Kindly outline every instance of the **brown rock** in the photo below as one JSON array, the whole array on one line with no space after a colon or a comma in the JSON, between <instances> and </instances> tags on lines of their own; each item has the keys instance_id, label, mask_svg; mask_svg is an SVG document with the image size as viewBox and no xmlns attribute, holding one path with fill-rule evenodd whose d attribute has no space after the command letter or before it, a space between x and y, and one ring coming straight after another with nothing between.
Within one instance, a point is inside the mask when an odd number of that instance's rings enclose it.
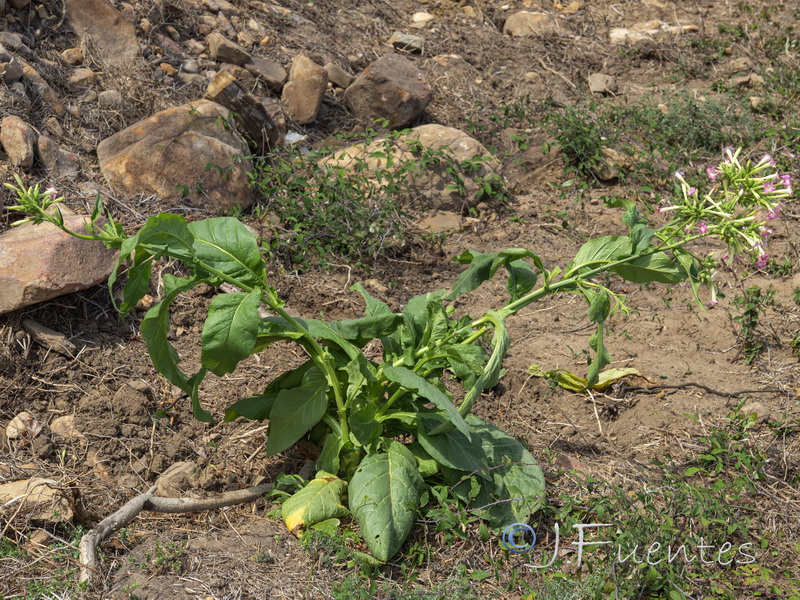
<instances>
[{"instance_id":1,"label":"brown rock","mask_svg":"<svg viewBox=\"0 0 800 600\"><path fill-rule=\"evenodd\" d=\"M7 506L11 504L15 505L19 502L30 506L32 510L31 519L51 523L66 522L71 523L75 514L68 499L59 489L57 481L36 477L29 479L16 481L0 485L0 505Z\"/></svg>"},{"instance_id":2,"label":"brown rock","mask_svg":"<svg viewBox=\"0 0 800 600\"><path fill-rule=\"evenodd\" d=\"M240 45L227 39L221 34L217 32L213 32L207 38L211 55L217 60L241 66L250 61L251 57L249 53Z\"/></svg>"},{"instance_id":3,"label":"brown rock","mask_svg":"<svg viewBox=\"0 0 800 600\"><path fill-rule=\"evenodd\" d=\"M23 320L23 328L34 340L37 344L70 358L75 356L77 349L75 345L63 334L48 328L30 319Z\"/></svg>"},{"instance_id":4,"label":"brown rock","mask_svg":"<svg viewBox=\"0 0 800 600\"><path fill-rule=\"evenodd\" d=\"M185 461L175 463L165 470L155 481L156 491L156 495L175 498L183 496L185 491L189 489L193 480L197 480L199 469L194 462Z\"/></svg>"},{"instance_id":5,"label":"brown rock","mask_svg":"<svg viewBox=\"0 0 800 600\"><path fill-rule=\"evenodd\" d=\"M601 73L593 73L588 78L588 82L591 93L600 94L616 94L618 91L618 85L616 79L612 76Z\"/></svg>"},{"instance_id":6,"label":"brown rock","mask_svg":"<svg viewBox=\"0 0 800 600\"><path fill-rule=\"evenodd\" d=\"M4 118L0 124L0 143L9 157L13 165L25 168L33 166L34 157L34 146L36 139L33 129L18 116L12 115Z\"/></svg>"},{"instance_id":7,"label":"brown rock","mask_svg":"<svg viewBox=\"0 0 800 600\"><path fill-rule=\"evenodd\" d=\"M55 141L48 137L44 136L39 136L37 142L38 156L43 167L52 175L56 177L74 177L78 175L79 171L79 164L77 156L73 153L61 149Z\"/></svg>"},{"instance_id":8,"label":"brown rock","mask_svg":"<svg viewBox=\"0 0 800 600\"><path fill-rule=\"evenodd\" d=\"M84 437L77 428L75 424L75 415L67 415L54 419L50 424L50 429L53 434L66 439L72 439Z\"/></svg>"},{"instance_id":9,"label":"brown rock","mask_svg":"<svg viewBox=\"0 0 800 600\"><path fill-rule=\"evenodd\" d=\"M312 122L316 117L321 107L323 98L327 88L328 78L326 71L305 56L300 55L293 58L288 81L283 89L282 100L286 106L289 116L301 125Z\"/></svg>"},{"instance_id":10,"label":"brown rock","mask_svg":"<svg viewBox=\"0 0 800 600\"><path fill-rule=\"evenodd\" d=\"M72 93L83 91L91 87L97 80L97 74L89 68L79 68L74 70L65 83L65 87Z\"/></svg>"},{"instance_id":11,"label":"brown rock","mask_svg":"<svg viewBox=\"0 0 800 600\"><path fill-rule=\"evenodd\" d=\"M20 63L16 58L13 58L7 62L0 63L0 75L5 84L10 85L20 80L24 73L23 69Z\"/></svg>"},{"instance_id":12,"label":"brown rock","mask_svg":"<svg viewBox=\"0 0 800 600\"><path fill-rule=\"evenodd\" d=\"M396 54L388 54L369 65L347 89L344 96L345 101L359 118L371 122L377 119L387 119L391 128L401 128L409 125L420 116L432 98L432 88L424 79L422 74L410 60Z\"/></svg>"},{"instance_id":13,"label":"brown rock","mask_svg":"<svg viewBox=\"0 0 800 600\"><path fill-rule=\"evenodd\" d=\"M98 102L102 107L116 109L121 109L124 104L124 99L121 92L117 90L106 90L98 93Z\"/></svg>"},{"instance_id":14,"label":"brown rock","mask_svg":"<svg viewBox=\"0 0 800 600\"><path fill-rule=\"evenodd\" d=\"M245 140L227 123L229 109L208 100L201 100L162 111L102 141L97 150L101 171L111 186L128 194L154 193L165 199L180 200L184 195L192 202L222 211L230 210L237 206L248 207L252 201L247 174L252 167L250 161L240 158L247 152ZM217 165L219 169L206 170L208 164Z\"/></svg>"},{"instance_id":15,"label":"brown rock","mask_svg":"<svg viewBox=\"0 0 800 600\"><path fill-rule=\"evenodd\" d=\"M546 13L522 11L513 14L506 19L503 29L504 33L516 37L525 37L543 35L554 33L558 33L561 29L557 18Z\"/></svg>"},{"instance_id":16,"label":"brown rock","mask_svg":"<svg viewBox=\"0 0 800 600\"><path fill-rule=\"evenodd\" d=\"M96 285L107 278L116 263L116 253L106 249L101 242L77 239L49 224L36 225L25 224L0 234L0 314L15 310ZM74 231L83 231L87 216L64 216L64 224Z\"/></svg>"},{"instance_id":17,"label":"brown rock","mask_svg":"<svg viewBox=\"0 0 800 600\"><path fill-rule=\"evenodd\" d=\"M253 57L242 66L255 77L261 79L272 92L279 93L282 89L287 80L288 76L286 71L280 64L258 57Z\"/></svg>"},{"instance_id":18,"label":"brown rock","mask_svg":"<svg viewBox=\"0 0 800 600\"><path fill-rule=\"evenodd\" d=\"M65 0L65 10L66 18L78 35L85 36L91 40L93 46L102 56L105 61L114 66L123 67L141 60L140 50L134 27L123 15L106 0Z\"/></svg>"},{"instance_id":19,"label":"brown rock","mask_svg":"<svg viewBox=\"0 0 800 600\"><path fill-rule=\"evenodd\" d=\"M323 67L328 75L328 81L340 88L345 89L354 81L355 77L347 72L339 66L333 63L328 63Z\"/></svg>"},{"instance_id":20,"label":"brown rock","mask_svg":"<svg viewBox=\"0 0 800 600\"><path fill-rule=\"evenodd\" d=\"M24 77L29 81L34 89L42 99L49 103L50 107L57 116L61 117L65 115L67 111L66 107L61 101L59 96L42 76L32 67L27 63L21 60Z\"/></svg>"},{"instance_id":21,"label":"brown rock","mask_svg":"<svg viewBox=\"0 0 800 600\"><path fill-rule=\"evenodd\" d=\"M13 440L25 437L35 437L41 431L42 427L33 415L27 411L23 411L16 415L8 424L5 431L7 439Z\"/></svg>"},{"instance_id":22,"label":"brown rock","mask_svg":"<svg viewBox=\"0 0 800 600\"><path fill-rule=\"evenodd\" d=\"M61 58L68 64L74 66L82 63L84 58L83 53L81 49L77 47L66 49L60 53Z\"/></svg>"}]
</instances>

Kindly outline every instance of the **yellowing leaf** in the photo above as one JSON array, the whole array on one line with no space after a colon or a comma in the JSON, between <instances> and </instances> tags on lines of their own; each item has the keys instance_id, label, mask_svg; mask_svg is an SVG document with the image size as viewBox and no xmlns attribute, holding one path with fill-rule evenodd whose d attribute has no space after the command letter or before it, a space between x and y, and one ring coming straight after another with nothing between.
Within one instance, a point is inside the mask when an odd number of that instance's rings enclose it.
<instances>
[{"instance_id":1,"label":"yellowing leaf","mask_svg":"<svg viewBox=\"0 0 800 600\"><path fill-rule=\"evenodd\" d=\"M578 376L571 372L563 369L547 371L543 370L540 365L534 364L529 366L528 372L537 377L544 377L554 382L562 388L572 391L581 392L586 390L587 379ZM589 388L593 390L601 390L605 389L615 382L626 377L633 376L642 376L638 370L631 368L614 368L600 372L597 383Z\"/></svg>"},{"instance_id":2,"label":"yellowing leaf","mask_svg":"<svg viewBox=\"0 0 800 600\"><path fill-rule=\"evenodd\" d=\"M326 520L347 515L348 511L341 503L341 497L348 483L325 471L320 471L314 479L284 502L281 513L285 524L292 533L297 536L307 527Z\"/></svg>"}]
</instances>

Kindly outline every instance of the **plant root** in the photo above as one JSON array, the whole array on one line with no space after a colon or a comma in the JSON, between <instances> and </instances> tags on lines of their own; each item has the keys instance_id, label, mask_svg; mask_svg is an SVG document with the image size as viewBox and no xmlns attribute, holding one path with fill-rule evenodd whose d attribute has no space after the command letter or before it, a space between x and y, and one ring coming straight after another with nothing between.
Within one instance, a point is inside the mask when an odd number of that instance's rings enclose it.
<instances>
[{"instance_id":1,"label":"plant root","mask_svg":"<svg viewBox=\"0 0 800 600\"><path fill-rule=\"evenodd\" d=\"M99 561L97 555L97 547L112 534L129 524L143 510L165 513L176 513L197 512L216 509L252 501L272 490L273 484L269 483L224 493L216 497L199 499L191 498L169 498L153 495L157 487L151 487L148 491L133 498L112 514L104 519L94 528L82 537L79 546L81 568L79 582L91 581L99 572Z\"/></svg>"}]
</instances>

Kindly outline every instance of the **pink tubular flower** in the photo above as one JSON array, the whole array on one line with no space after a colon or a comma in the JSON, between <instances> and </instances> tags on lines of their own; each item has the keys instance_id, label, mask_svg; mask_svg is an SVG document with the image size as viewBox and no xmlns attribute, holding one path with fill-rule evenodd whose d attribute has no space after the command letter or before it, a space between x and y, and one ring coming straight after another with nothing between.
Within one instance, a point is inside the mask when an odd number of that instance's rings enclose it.
<instances>
[{"instance_id":1,"label":"pink tubular flower","mask_svg":"<svg viewBox=\"0 0 800 600\"><path fill-rule=\"evenodd\" d=\"M717 167L707 167L706 172L709 179L713 181L717 179L719 172L716 168Z\"/></svg>"},{"instance_id":2,"label":"pink tubular flower","mask_svg":"<svg viewBox=\"0 0 800 600\"><path fill-rule=\"evenodd\" d=\"M694 195L697 192L696 187L693 187L693 186L689 188L687 194L690 196Z\"/></svg>"},{"instance_id":3,"label":"pink tubular flower","mask_svg":"<svg viewBox=\"0 0 800 600\"><path fill-rule=\"evenodd\" d=\"M763 183L763 188L765 193L773 193L775 190L774 183L771 181L767 181Z\"/></svg>"},{"instance_id":4,"label":"pink tubular flower","mask_svg":"<svg viewBox=\"0 0 800 600\"><path fill-rule=\"evenodd\" d=\"M719 305L719 301L715 299L708 302L708 308L712 308L718 305Z\"/></svg>"},{"instance_id":5,"label":"pink tubular flower","mask_svg":"<svg viewBox=\"0 0 800 600\"><path fill-rule=\"evenodd\" d=\"M768 211L766 218L768 220L774 220L778 218L780 213L781 208L781 204L779 202L774 208Z\"/></svg>"},{"instance_id":6,"label":"pink tubular flower","mask_svg":"<svg viewBox=\"0 0 800 600\"><path fill-rule=\"evenodd\" d=\"M762 253L759 258L755 263L755 267L758 269L763 269L766 267L769 256L767 253Z\"/></svg>"},{"instance_id":7,"label":"pink tubular flower","mask_svg":"<svg viewBox=\"0 0 800 600\"><path fill-rule=\"evenodd\" d=\"M45 190L44 194L48 196L52 199L56 198L58 194L57 190L53 187L50 187Z\"/></svg>"},{"instance_id":8,"label":"pink tubular flower","mask_svg":"<svg viewBox=\"0 0 800 600\"><path fill-rule=\"evenodd\" d=\"M783 184L786 187L791 189L791 175L789 174L784 174L780 176Z\"/></svg>"},{"instance_id":9,"label":"pink tubular flower","mask_svg":"<svg viewBox=\"0 0 800 600\"><path fill-rule=\"evenodd\" d=\"M698 231L701 235L705 235L708 231L708 227L706 222L699 222L698 225Z\"/></svg>"}]
</instances>

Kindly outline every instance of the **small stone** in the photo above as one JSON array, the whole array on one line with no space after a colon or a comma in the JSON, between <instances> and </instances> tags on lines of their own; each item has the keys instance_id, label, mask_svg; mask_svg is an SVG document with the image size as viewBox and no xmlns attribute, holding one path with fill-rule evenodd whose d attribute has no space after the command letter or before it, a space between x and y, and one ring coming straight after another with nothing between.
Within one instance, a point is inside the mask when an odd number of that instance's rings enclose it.
<instances>
[{"instance_id":1,"label":"small stone","mask_svg":"<svg viewBox=\"0 0 800 600\"><path fill-rule=\"evenodd\" d=\"M514 37L524 37L535 36L560 32L561 29L557 18L546 13L522 11L509 16L506 20L503 29L503 33L508 34Z\"/></svg>"},{"instance_id":2,"label":"small stone","mask_svg":"<svg viewBox=\"0 0 800 600\"><path fill-rule=\"evenodd\" d=\"M183 63L182 68L183 72L193 74L199 73L199 64L197 60L193 59L189 59Z\"/></svg>"},{"instance_id":3,"label":"small stone","mask_svg":"<svg viewBox=\"0 0 800 600\"><path fill-rule=\"evenodd\" d=\"M266 47L270 45L271 41L271 37L269 35L265 35L259 42L259 46Z\"/></svg>"},{"instance_id":4,"label":"small stone","mask_svg":"<svg viewBox=\"0 0 800 600\"><path fill-rule=\"evenodd\" d=\"M4 118L0 124L0 143L14 166L26 168L32 166L34 161L34 146L36 139L34 131L27 123L17 116L13 115Z\"/></svg>"},{"instance_id":5,"label":"small stone","mask_svg":"<svg viewBox=\"0 0 800 600\"><path fill-rule=\"evenodd\" d=\"M81 49L77 47L66 49L60 53L61 58L68 64L74 66L82 63L84 59L83 53Z\"/></svg>"},{"instance_id":6,"label":"small stone","mask_svg":"<svg viewBox=\"0 0 800 600\"><path fill-rule=\"evenodd\" d=\"M765 82L763 77L755 73L750 73L750 74L741 76L734 78L731 82L734 86L739 87L746 87L750 88L760 86L762 86Z\"/></svg>"},{"instance_id":7,"label":"small stone","mask_svg":"<svg viewBox=\"0 0 800 600\"><path fill-rule=\"evenodd\" d=\"M118 109L122 108L124 101L123 97L120 91L116 90L106 90L98 94L98 102L101 107Z\"/></svg>"},{"instance_id":8,"label":"small stone","mask_svg":"<svg viewBox=\"0 0 800 600\"><path fill-rule=\"evenodd\" d=\"M173 464L162 473L156 480L155 485L157 489L155 495L166 497L176 498L182 496L184 492L190 488L193 481L197 479L199 470L198 465L192 462L186 461Z\"/></svg>"},{"instance_id":9,"label":"small stone","mask_svg":"<svg viewBox=\"0 0 800 600\"><path fill-rule=\"evenodd\" d=\"M77 352L76 346L63 334L48 328L30 319L25 319L22 324L24 329L34 340L37 344L70 358L74 357Z\"/></svg>"},{"instance_id":10,"label":"small stone","mask_svg":"<svg viewBox=\"0 0 800 600\"><path fill-rule=\"evenodd\" d=\"M67 90L73 93L79 92L89 88L97 81L97 74L89 68L79 68L74 70L65 83Z\"/></svg>"},{"instance_id":11,"label":"small stone","mask_svg":"<svg viewBox=\"0 0 800 600\"><path fill-rule=\"evenodd\" d=\"M276 93L281 92L288 77L286 70L278 63L258 57L252 57L248 62L244 64L244 68L254 76L262 80L270 90Z\"/></svg>"},{"instance_id":12,"label":"small stone","mask_svg":"<svg viewBox=\"0 0 800 600\"><path fill-rule=\"evenodd\" d=\"M384 294L388 292L389 288L382 284L379 280L373 278L365 281L365 284L375 292L380 294Z\"/></svg>"},{"instance_id":13,"label":"small stone","mask_svg":"<svg viewBox=\"0 0 800 600\"><path fill-rule=\"evenodd\" d=\"M590 92L596 94L616 94L618 90L618 85L616 79L612 76L600 73L593 73L588 78Z\"/></svg>"},{"instance_id":14,"label":"small stone","mask_svg":"<svg viewBox=\"0 0 800 600\"><path fill-rule=\"evenodd\" d=\"M284 86L282 94L282 100L286 105L289 116L301 125L310 123L315 119L321 107L323 98L327 87L328 80L326 71L308 58L302 55L298 55L293 59L288 82Z\"/></svg>"},{"instance_id":15,"label":"small stone","mask_svg":"<svg viewBox=\"0 0 800 600\"><path fill-rule=\"evenodd\" d=\"M395 31L387 43L391 46L398 50L411 53L418 54L422 52L424 48L424 39L418 36L407 34L401 32Z\"/></svg>"},{"instance_id":16,"label":"small stone","mask_svg":"<svg viewBox=\"0 0 800 600\"><path fill-rule=\"evenodd\" d=\"M461 229L461 216L453 212L445 211L436 211L433 213L423 218L418 222L418 226L422 229L430 233L437 233L451 231L456 231Z\"/></svg>"},{"instance_id":17,"label":"small stone","mask_svg":"<svg viewBox=\"0 0 800 600\"><path fill-rule=\"evenodd\" d=\"M27 436L34 437L41 431L42 427L36 419L28 411L23 411L16 415L6 427L6 436L9 440L20 439Z\"/></svg>"},{"instance_id":18,"label":"small stone","mask_svg":"<svg viewBox=\"0 0 800 600\"><path fill-rule=\"evenodd\" d=\"M77 428L75 424L75 415L67 415L54 419L50 424L50 428L51 432L60 437L67 439L76 439L84 437L82 433Z\"/></svg>"},{"instance_id":19,"label":"small stone","mask_svg":"<svg viewBox=\"0 0 800 600\"><path fill-rule=\"evenodd\" d=\"M174 42L180 42L181 37L180 34L174 26L169 25L164 28L166 32Z\"/></svg>"},{"instance_id":20,"label":"small stone","mask_svg":"<svg viewBox=\"0 0 800 600\"><path fill-rule=\"evenodd\" d=\"M168 63L163 62L159 64L159 68L167 75L173 77L177 75L178 71L176 68Z\"/></svg>"},{"instance_id":21,"label":"small stone","mask_svg":"<svg viewBox=\"0 0 800 600\"><path fill-rule=\"evenodd\" d=\"M333 63L328 63L323 67L328 75L328 80L334 85L340 88L345 89L354 81L355 77L346 72L343 68Z\"/></svg>"},{"instance_id":22,"label":"small stone","mask_svg":"<svg viewBox=\"0 0 800 600\"><path fill-rule=\"evenodd\" d=\"M207 40L211 54L214 58L220 61L242 66L251 60L251 55L242 47L238 44L229 40L217 31L209 35Z\"/></svg>"},{"instance_id":23,"label":"small stone","mask_svg":"<svg viewBox=\"0 0 800 600\"><path fill-rule=\"evenodd\" d=\"M6 506L20 502L26 505L30 505L32 509L31 518L35 520L51 523L66 522L70 524L75 516L69 501L59 489L59 483L53 480L36 477L30 479L11 482L0 485L0 505Z\"/></svg>"},{"instance_id":24,"label":"small stone","mask_svg":"<svg viewBox=\"0 0 800 600\"><path fill-rule=\"evenodd\" d=\"M144 34L149 35L152 33L152 23L146 18L142 18L139 24L140 28Z\"/></svg>"},{"instance_id":25,"label":"small stone","mask_svg":"<svg viewBox=\"0 0 800 600\"><path fill-rule=\"evenodd\" d=\"M30 4L30 0L9 0L9 2L14 9L20 10L25 8Z\"/></svg>"},{"instance_id":26,"label":"small stone","mask_svg":"<svg viewBox=\"0 0 800 600\"><path fill-rule=\"evenodd\" d=\"M748 416L754 414L756 417L756 423L763 424L772 420L772 415L769 409L759 402L752 401L745 404L741 409L741 413Z\"/></svg>"},{"instance_id":27,"label":"small stone","mask_svg":"<svg viewBox=\"0 0 800 600\"><path fill-rule=\"evenodd\" d=\"M136 33L135 28L109 0L64 0L61 4L65 9L66 20L79 37L89 39L96 54L102 57L104 61L121 68L128 67L141 61L141 52Z\"/></svg>"},{"instance_id":28,"label":"small stone","mask_svg":"<svg viewBox=\"0 0 800 600\"><path fill-rule=\"evenodd\" d=\"M420 29L426 27L431 21L435 19L434 15L426 12L417 12L412 15L412 20L411 27Z\"/></svg>"},{"instance_id":29,"label":"small stone","mask_svg":"<svg viewBox=\"0 0 800 600\"><path fill-rule=\"evenodd\" d=\"M43 77L32 67L27 63L22 61L24 76L27 81L36 92L39 95L48 103L55 114L60 117L65 115L68 111L62 102L59 95L54 91Z\"/></svg>"},{"instance_id":30,"label":"small stone","mask_svg":"<svg viewBox=\"0 0 800 600\"><path fill-rule=\"evenodd\" d=\"M9 62L0 63L0 72L3 82L9 85L19 81L22 77L24 72L20 63L16 58L12 58Z\"/></svg>"},{"instance_id":31,"label":"small stone","mask_svg":"<svg viewBox=\"0 0 800 600\"><path fill-rule=\"evenodd\" d=\"M749 58L745 57L742 57L731 60L727 65L728 69L731 73L742 72L749 72L753 67L753 62Z\"/></svg>"},{"instance_id":32,"label":"small stone","mask_svg":"<svg viewBox=\"0 0 800 600\"><path fill-rule=\"evenodd\" d=\"M202 43L197 40L191 39L185 42L184 45L188 53L195 55L199 55L206 51L206 46Z\"/></svg>"},{"instance_id":33,"label":"small stone","mask_svg":"<svg viewBox=\"0 0 800 600\"><path fill-rule=\"evenodd\" d=\"M750 104L753 109L757 109L763 105L764 104L764 100L762 97L758 96L750 96L749 99Z\"/></svg>"},{"instance_id":34,"label":"small stone","mask_svg":"<svg viewBox=\"0 0 800 600\"><path fill-rule=\"evenodd\" d=\"M477 18L477 14L475 10L472 6L467 5L462 7L462 11L464 12L465 16L471 19L473 19Z\"/></svg>"},{"instance_id":35,"label":"small stone","mask_svg":"<svg viewBox=\"0 0 800 600\"><path fill-rule=\"evenodd\" d=\"M79 173L79 162L77 156L73 153L61 149L57 143L51 138L41 135L37 141L37 147L39 159L45 170L54 177L76 177Z\"/></svg>"}]
</instances>

